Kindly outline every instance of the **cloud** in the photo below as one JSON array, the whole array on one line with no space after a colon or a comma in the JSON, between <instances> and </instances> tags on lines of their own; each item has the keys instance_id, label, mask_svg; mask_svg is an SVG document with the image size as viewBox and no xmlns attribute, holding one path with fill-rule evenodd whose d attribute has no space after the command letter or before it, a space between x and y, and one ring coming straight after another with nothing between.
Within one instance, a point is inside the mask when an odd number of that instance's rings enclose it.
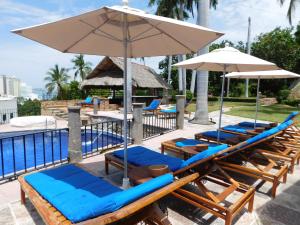
<instances>
[{"instance_id":1,"label":"cloud","mask_svg":"<svg viewBox=\"0 0 300 225\"><path fill-rule=\"evenodd\" d=\"M84 1L72 0L54 0L32 1L0 0L0 41L1 45L0 62L1 62L0 73L19 77L33 87L44 87L43 79L48 69L57 63L61 66L69 68L73 66L70 61L74 55L70 54L64 54L10 33L9 30L25 26L52 21L84 12L106 5L121 4L121 0L101 0L103 1L95 0ZM220 1L217 10L210 10L210 27L226 33L223 38L235 41L246 41L247 35L247 25L248 17L251 16L252 20L252 39L257 35L263 32L268 32L278 26L289 26L286 14L289 1L281 8L277 0L249 0L245 1L237 0L227 0L225 1ZM154 8L147 7L147 1L130 0L130 6L139 8L149 12L154 12ZM146 58L146 65L150 66L159 72L158 63L163 57L153 57L151 58ZM85 58L90 61L96 66L102 57L88 56ZM300 19L300 10L296 9L293 19L295 25ZM188 22L194 22L195 18L191 18Z\"/></svg>"},{"instance_id":2,"label":"cloud","mask_svg":"<svg viewBox=\"0 0 300 225\"><path fill-rule=\"evenodd\" d=\"M226 33L223 37L223 39L227 39L235 41L241 40L245 42L247 38L248 20L249 15L252 21L252 39L261 33L268 32L279 26L285 27L290 26L286 15L288 7L289 1L285 1L287 2L281 7L278 0L249 0L245 1L235 0L229 0L227 1L219 1L219 6L218 4L217 10L211 10L210 13L211 28L217 29ZM293 16L293 23L296 24L300 21L300 11L296 9Z\"/></svg>"}]
</instances>

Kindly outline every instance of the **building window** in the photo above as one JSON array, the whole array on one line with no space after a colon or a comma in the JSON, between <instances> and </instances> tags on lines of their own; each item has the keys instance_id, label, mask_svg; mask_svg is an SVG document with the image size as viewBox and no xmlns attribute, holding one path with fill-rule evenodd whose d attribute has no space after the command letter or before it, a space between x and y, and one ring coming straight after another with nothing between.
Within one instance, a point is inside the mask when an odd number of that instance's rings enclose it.
<instances>
[{"instance_id":1,"label":"building window","mask_svg":"<svg viewBox=\"0 0 300 225\"><path fill-rule=\"evenodd\" d=\"M10 113L10 119L14 118L14 114L12 113Z\"/></svg>"},{"instance_id":2,"label":"building window","mask_svg":"<svg viewBox=\"0 0 300 225\"><path fill-rule=\"evenodd\" d=\"M7 121L6 120L6 114L4 114L2 118L3 122Z\"/></svg>"}]
</instances>

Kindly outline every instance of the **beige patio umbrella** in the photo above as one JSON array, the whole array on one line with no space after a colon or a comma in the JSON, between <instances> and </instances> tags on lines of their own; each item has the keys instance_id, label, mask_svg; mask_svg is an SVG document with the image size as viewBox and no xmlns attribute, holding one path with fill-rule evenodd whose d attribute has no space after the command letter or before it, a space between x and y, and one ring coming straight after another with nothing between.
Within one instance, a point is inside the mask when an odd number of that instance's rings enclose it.
<instances>
[{"instance_id":1,"label":"beige patio umbrella","mask_svg":"<svg viewBox=\"0 0 300 225\"><path fill-rule=\"evenodd\" d=\"M275 79L294 78L300 78L300 75L286 70L269 70L267 71L263 71L243 72L234 72L230 73L225 76L226 78L247 79L257 79L257 87L256 106L255 117L254 128L256 128L257 117L258 115L259 98L260 84L260 80L263 79Z\"/></svg>"},{"instance_id":2,"label":"beige patio umbrella","mask_svg":"<svg viewBox=\"0 0 300 225\"><path fill-rule=\"evenodd\" d=\"M76 53L111 56L124 57L124 150L124 175L123 184L128 183L127 172L127 93L127 58L184 54L194 52L220 37L222 33L216 32L207 28L184 22L168 18L148 14L140 10L127 7L127 1L123 0L125 6L106 7L76 16L54 22L12 31L15 33L53 48L65 53Z\"/></svg>"},{"instance_id":3,"label":"beige patio umbrella","mask_svg":"<svg viewBox=\"0 0 300 225\"><path fill-rule=\"evenodd\" d=\"M219 138L222 119L223 101L224 92L225 74L228 72L233 72L266 70L279 69L275 64L241 52L231 46L230 48L228 43L226 43L225 47L214 50L212 52L189 59L173 65L175 66L194 70L217 71L223 71L222 82L221 99L219 121L218 137L217 139L219 142Z\"/></svg>"}]
</instances>

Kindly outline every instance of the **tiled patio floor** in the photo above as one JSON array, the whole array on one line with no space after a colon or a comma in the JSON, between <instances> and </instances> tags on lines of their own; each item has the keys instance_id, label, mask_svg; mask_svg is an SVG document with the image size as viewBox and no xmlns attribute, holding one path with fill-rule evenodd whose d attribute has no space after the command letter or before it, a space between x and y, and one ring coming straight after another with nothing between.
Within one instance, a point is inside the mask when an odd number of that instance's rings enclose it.
<instances>
[{"instance_id":1,"label":"tiled patio floor","mask_svg":"<svg viewBox=\"0 0 300 225\"><path fill-rule=\"evenodd\" d=\"M271 225L282 225L286 224L291 225L300 225L300 168L297 166L293 175L289 174L287 184L280 185L278 189L278 194L276 199L271 199L268 194L270 188L270 184L263 184L255 196L254 212L250 214L244 209L236 219L234 224L239 225L252 225L256 224ZM33 224L40 225L44 224L28 200L26 206L21 205L19 199L19 187L17 181L13 181L0 185L0 225L29 225ZM175 225L210 224L215 225L220 224L224 224L224 221L215 217L203 211L197 209L171 197L168 197L162 200L161 204L168 207L168 214L171 222ZM194 133L202 131L215 129L217 125L204 126L192 124L185 121L185 130L177 130L155 138L145 141L144 145L154 149L158 149L162 141L180 137L193 137ZM118 185L121 183L122 173L115 169L111 168L109 177L104 175L104 155L99 155L84 160L82 164L86 169L99 176L104 177L109 180ZM223 121L223 125L232 124L246 119L238 117L229 116L225 115ZM217 111L209 115L217 122ZM211 186L213 189L218 187Z\"/></svg>"}]
</instances>

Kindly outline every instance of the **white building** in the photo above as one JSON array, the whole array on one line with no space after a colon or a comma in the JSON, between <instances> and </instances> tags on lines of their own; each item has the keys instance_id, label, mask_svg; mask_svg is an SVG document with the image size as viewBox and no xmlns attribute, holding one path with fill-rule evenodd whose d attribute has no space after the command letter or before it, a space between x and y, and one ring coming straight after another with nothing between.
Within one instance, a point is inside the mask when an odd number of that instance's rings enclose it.
<instances>
[{"instance_id":1,"label":"white building","mask_svg":"<svg viewBox=\"0 0 300 225\"><path fill-rule=\"evenodd\" d=\"M20 96L26 99L30 99L34 100L35 99L39 99L38 95L34 93L33 92L32 87L23 82L21 82L20 87Z\"/></svg>"},{"instance_id":2,"label":"white building","mask_svg":"<svg viewBox=\"0 0 300 225\"><path fill-rule=\"evenodd\" d=\"M11 96L20 97L20 80L14 77L4 76L6 75L0 75L0 96Z\"/></svg>"},{"instance_id":3,"label":"white building","mask_svg":"<svg viewBox=\"0 0 300 225\"><path fill-rule=\"evenodd\" d=\"M10 119L17 117L17 98L15 97L9 96L11 97L1 97L0 95L0 124L9 123Z\"/></svg>"}]
</instances>

